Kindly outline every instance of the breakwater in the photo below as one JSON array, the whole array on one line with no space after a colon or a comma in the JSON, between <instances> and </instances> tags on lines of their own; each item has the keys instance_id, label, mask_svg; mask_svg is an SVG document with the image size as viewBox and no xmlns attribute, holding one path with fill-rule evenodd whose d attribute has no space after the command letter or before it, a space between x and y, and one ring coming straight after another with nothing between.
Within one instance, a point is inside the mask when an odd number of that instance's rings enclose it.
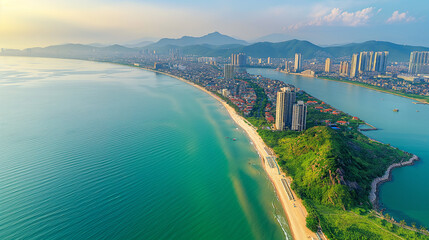
<instances>
[{"instance_id":1,"label":"breakwater","mask_svg":"<svg viewBox=\"0 0 429 240\"><path fill-rule=\"evenodd\" d=\"M389 166L384 175L373 180L371 184L371 190L369 196L370 201L374 208L378 208L378 196L379 186L383 183L389 181L391 181L392 177L391 173L393 169L406 166L413 165L415 161L419 160L418 156L414 155L407 161L398 163L395 163Z\"/></svg>"}]
</instances>

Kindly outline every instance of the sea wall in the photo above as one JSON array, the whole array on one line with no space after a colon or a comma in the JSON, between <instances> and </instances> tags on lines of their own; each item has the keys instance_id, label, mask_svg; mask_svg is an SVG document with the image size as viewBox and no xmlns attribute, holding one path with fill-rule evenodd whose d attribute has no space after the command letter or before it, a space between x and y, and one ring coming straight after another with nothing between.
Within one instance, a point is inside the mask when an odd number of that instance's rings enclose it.
<instances>
[{"instance_id":1,"label":"sea wall","mask_svg":"<svg viewBox=\"0 0 429 240\"><path fill-rule=\"evenodd\" d=\"M389 181L391 181L392 175L391 173L394 168L397 168L406 166L413 165L415 161L419 160L418 156L414 155L407 161L398 163L395 163L389 166L384 175L373 180L371 184L371 190L369 196L370 201L374 208L378 208L378 200L379 186L383 183Z\"/></svg>"}]
</instances>

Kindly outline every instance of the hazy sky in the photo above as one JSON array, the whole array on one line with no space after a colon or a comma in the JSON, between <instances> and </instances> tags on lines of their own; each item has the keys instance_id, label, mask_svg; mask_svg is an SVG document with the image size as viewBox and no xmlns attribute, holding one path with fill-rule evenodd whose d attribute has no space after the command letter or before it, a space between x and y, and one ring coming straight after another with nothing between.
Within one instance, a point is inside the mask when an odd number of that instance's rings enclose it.
<instances>
[{"instance_id":1,"label":"hazy sky","mask_svg":"<svg viewBox=\"0 0 429 240\"><path fill-rule=\"evenodd\" d=\"M387 40L399 43L429 46L429 0L272 0L183 0L66 0L0 0L0 48L20 48L67 43L122 43L144 38L180 37L184 35L199 36L215 31L246 40L250 40L273 33L281 33L294 38L302 39L325 45L372 40Z\"/></svg>"}]
</instances>

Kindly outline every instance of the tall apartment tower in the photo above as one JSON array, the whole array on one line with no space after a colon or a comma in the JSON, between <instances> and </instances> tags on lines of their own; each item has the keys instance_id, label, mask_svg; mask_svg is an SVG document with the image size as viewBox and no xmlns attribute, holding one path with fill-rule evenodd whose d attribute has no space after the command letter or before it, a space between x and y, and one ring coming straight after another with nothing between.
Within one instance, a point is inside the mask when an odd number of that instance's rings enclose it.
<instances>
[{"instance_id":1,"label":"tall apartment tower","mask_svg":"<svg viewBox=\"0 0 429 240\"><path fill-rule=\"evenodd\" d=\"M246 55L244 53L240 53L238 54L232 54L231 57L231 63L232 65L241 67L246 65L247 63L246 59Z\"/></svg>"},{"instance_id":2,"label":"tall apartment tower","mask_svg":"<svg viewBox=\"0 0 429 240\"><path fill-rule=\"evenodd\" d=\"M232 64L225 64L224 67L224 77L226 80L230 80L234 78L234 65Z\"/></svg>"},{"instance_id":3,"label":"tall apartment tower","mask_svg":"<svg viewBox=\"0 0 429 240\"><path fill-rule=\"evenodd\" d=\"M365 71L371 71L372 69L372 68L374 61L374 51L373 53L372 51L368 53L368 55L367 60L368 58L367 65L365 67Z\"/></svg>"},{"instance_id":4,"label":"tall apartment tower","mask_svg":"<svg viewBox=\"0 0 429 240\"><path fill-rule=\"evenodd\" d=\"M359 58L358 71L360 73L366 72L369 71L371 64L371 57L373 54L373 52L360 52Z\"/></svg>"},{"instance_id":5,"label":"tall apartment tower","mask_svg":"<svg viewBox=\"0 0 429 240\"><path fill-rule=\"evenodd\" d=\"M290 72L290 66L288 61L286 59L285 64L284 70L287 72Z\"/></svg>"},{"instance_id":6,"label":"tall apartment tower","mask_svg":"<svg viewBox=\"0 0 429 240\"><path fill-rule=\"evenodd\" d=\"M302 57L301 53L296 53L295 55L295 59L294 68L295 72L301 71L302 67Z\"/></svg>"},{"instance_id":7,"label":"tall apartment tower","mask_svg":"<svg viewBox=\"0 0 429 240\"><path fill-rule=\"evenodd\" d=\"M374 55L371 67L371 70L374 72L386 73L387 62L387 58L389 54L390 53L386 51L384 52L375 52Z\"/></svg>"},{"instance_id":8,"label":"tall apartment tower","mask_svg":"<svg viewBox=\"0 0 429 240\"><path fill-rule=\"evenodd\" d=\"M325 72L329 73L331 70L331 59L329 58L327 58L325 62Z\"/></svg>"},{"instance_id":9,"label":"tall apartment tower","mask_svg":"<svg viewBox=\"0 0 429 240\"><path fill-rule=\"evenodd\" d=\"M239 55L235 54L232 54L231 57L231 64L235 66L239 65L238 64L238 61L237 56Z\"/></svg>"},{"instance_id":10,"label":"tall apartment tower","mask_svg":"<svg viewBox=\"0 0 429 240\"><path fill-rule=\"evenodd\" d=\"M285 87L287 88L282 88L277 94L276 115L276 120L275 125L277 130L283 131L286 127L291 127L292 122L292 118L293 104L295 103L296 97L296 93L294 89L289 87Z\"/></svg>"},{"instance_id":11,"label":"tall apartment tower","mask_svg":"<svg viewBox=\"0 0 429 240\"><path fill-rule=\"evenodd\" d=\"M429 73L429 51L417 52L419 51L413 51L415 52L411 52L410 56L409 67L409 71L407 71L411 74L425 74Z\"/></svg>"},{"instance_id":12,"label":"tall apartment tower","mask_svg":"<svg viewBox=\"0 0 429 240\"><path fill-rule=\"evenodd\" d=\"M356 77L358 75L359 67L359 63L360 55L358 54L353 54L351 63L350 76L352 78Z\"/></svg>"},{"instance_id":13,"label":"tall apartment tower","mask_svg":"<svg viewBox=\"0 0 429 240\"><path fill-rule=\"evenodd\" d=\"M298 103L293 105L293 110L292 123L291 130L298 131L302 131L306 129L307 108L306 104L302 101L298 101Z\"/></svg>"},{"instance_id":14,"label":"tall apartment tower","mask_svg":"<svg viewBox=\"0 0 429 240\"><path fill-rule=\"evenodd\" d=\"M349 62L345 61L343 61L340 63L339 74L343 76L348 76L349 74Z\"/></svg>"}]
</instances>

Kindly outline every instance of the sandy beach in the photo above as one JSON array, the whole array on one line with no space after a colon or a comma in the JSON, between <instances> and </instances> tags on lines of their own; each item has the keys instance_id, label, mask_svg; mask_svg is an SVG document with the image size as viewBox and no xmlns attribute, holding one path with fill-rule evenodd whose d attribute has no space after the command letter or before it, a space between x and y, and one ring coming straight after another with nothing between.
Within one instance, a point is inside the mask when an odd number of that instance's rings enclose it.
<instances>
[{"instance_id":1,"label":"sandy beach","mask_svg":"<svg viewBox=\"0 0 429 240\"><path fill-rule=\"evenodd\" d=\"M294 239L318 239L317 235L306 227L306 220L307 212L301 201L291 189L282 184L289 183L293 180L284 174L276 163L272 161L272 166L270 166L268 159L274 157L271 151L259 135L256 130L246 119L239 115L237 113L234 109L223 100L214 94L202 87L184 79L167 73L165 73L150 69L142 68L143 69L159 73L175 78L191 85L205 92L220 102L225 108L231 117L235 122L238 125L246 132L260 156L263 168L269 177L276 190L276 193L283 207L285 213L288 219L288 223L291 230L292 235ZM292 197L288 195L286 188L289 190Z\"/></svg>"}]
</instances>

